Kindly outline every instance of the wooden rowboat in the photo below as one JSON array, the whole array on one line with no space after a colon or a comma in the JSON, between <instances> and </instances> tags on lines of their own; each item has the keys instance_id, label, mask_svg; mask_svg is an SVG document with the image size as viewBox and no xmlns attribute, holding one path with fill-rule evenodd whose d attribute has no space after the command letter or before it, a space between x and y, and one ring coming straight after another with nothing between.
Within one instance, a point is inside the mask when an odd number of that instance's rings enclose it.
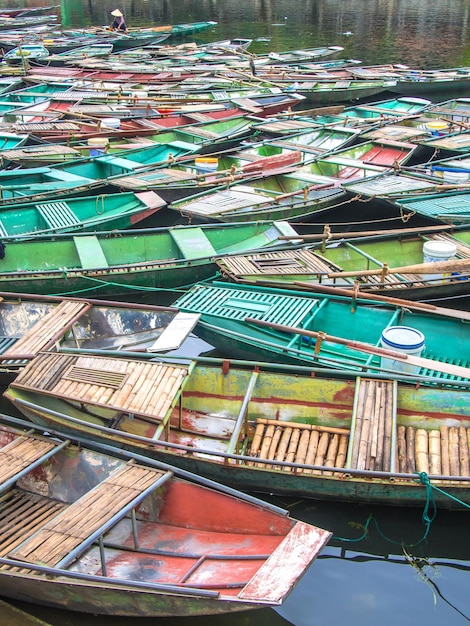
<instances>
[{"instance_id":1,"label":"wooden rowboat","mask_svg":"<svg viewBox=\"0 0 470 626\"><path fill-rule=\"evenodd\" d=\"M160 362L135 358L105 358L97 354L74 353L42 354L24 369L6 392L6 397L30 419L46 428L108 444L170 463L243 489L302 497L395 505L424 505L427 497L425 481L419 481L419 472L425 472L442 491L434 493L440 508L462 508L470 493L469 442L470 416L466 399L468 389L448 389L446 385L425 387L399 382L393 377L335 375L310 368L288 368L266 363L231 362L201 357L184 367L164 357ZM106 386L106 379L117 374L122 377L139 377L140 390L128 396ZM80 371L88 371L88 379L78 377Z\"/></svg>"},{"instance_id":2,"label":"wooden rowboat","mask_svg":"<svg viewBox=\"0 0 470 626\"><path fill-rule=\"evenodd\" d=\"M455 227L431 226L426 227L356 233L350 232L333 233L328 229L317 235L299 235L303 240L310 243L291 249L230 256L218 258L217 262L224 276L236 282L297 289L302 282L302 288L316 290L324 286L346 289L355 289L357 293L371 293L415 300L449 297L468 294L470 274L470 229L466 227ZM431 263L424 264L423 248L427 242L441 242L455 249L455 255L435 266ZM444 275L442 268L443 263L449 266ZM468 261L468 267L463 266Z\"/></svg>"},{"instance_id":3,"label":"wooden rowboat","mask_svg":"<svg viewBox=\"0 0 470 626\"><path fill-rule=\"evenodd\" d=\"M172 289L212 277L217 270L213 257L218 255L279 245L279 236L284 235L295 235L296 231L285 222L274 222L270 221L229 225L181 226L169 228L143 229L121 231L117 230L92 233L58 234L52 237L37 235L30 241L5 241L5 257L0 260L0 281L4 289L14 292L49 294L74 295L76 290L109 295L122 295L134 290Z\"/></svg>"},{"instance_id":4,"label":"wooden rowboat","mask_svg":"<svg viewBox=\"0 0 470 626\"><path fill-rule=\"evenodd\" d=\"M404 300L361 299L354 292L349 295L326 294L313 290L308 292L216 282L196 285L174 303L185 312L199 313L201 317L195 331L199 336L227 354L236 358L266 359L277 362L338 368L356 372L398 371L402 377L419 374L424 384L438 379L454 380L470 378L470 335L468 331L469 312L443 308ZM383 335L390 327L404 329L413 336L413 341L400 340L383 345ZM407 345L416 347L407 353Z\"/></svg>"},{"instance_id":5,"label":"wooden rowboat","mask_svg":"<svg viewBox=\"0 0 470 626\"><path fill-rule=\"evenodd\" d=\"M4 425L13 421L6 416L0 428L1 486L2 497L0 509L2 548L0 555L2 594L10 598L87 613L134 617L187 616L226 613L281 604L332 535L327 531L290 518L287 512L209 481L185 474L169 466L131 457L116 450L105 451L42 435L33 430Z\"/></svg>"},{"instance_id":6,"label":"wooden rowboat","mask_svg":"<svg viewBox=\"0 0 470 626\"><path fill-rule=\"evenodd\" d=\"M25 364L42 350L53 349L59 346L89 349L131 351L136 352L141 350L158 353L176 350L182 345L196 324L198 316L182 313L175 308L89 299L71 298L25 294L12 295L6 292L0 292L0 375L3 381L12 379Z\"/></svg>"},{"instance_id":7,"label":"wooden rowboat","mask_svg":"<svg viewBox=\"0 0 470 626\"><path fill-rule=\"evenodd\" d=\"M28 237L39 234L94 231L106 228L124 229L135 225L163 208L166 204L162 198L152 191L137 193L127 192L116 194L106 194L78 197L68 197L71 190L77 191L77 181L73 178L66 180L41 185L41 191L48 189L48 193L38 194L35 201L28 201L20 195L25 192L21 184L9 192L15 194L16 203L10 205L7 198L0 208L0 239L7 240ZM82 191L90 192L97 183L76 177L82 184ZM26 184L26 192L31 194L31 187ZM17 202L23 199L27 202Z\"/></svg>"}]
</instances>

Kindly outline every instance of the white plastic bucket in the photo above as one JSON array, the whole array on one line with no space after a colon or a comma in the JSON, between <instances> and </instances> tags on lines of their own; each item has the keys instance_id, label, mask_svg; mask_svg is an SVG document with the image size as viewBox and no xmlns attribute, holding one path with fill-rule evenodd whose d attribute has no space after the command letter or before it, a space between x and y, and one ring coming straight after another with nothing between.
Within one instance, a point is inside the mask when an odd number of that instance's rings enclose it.
<instances>
[{"instance_id":1,"label":"white plastic bucket","mask_svg":"<svg viewBox=\"0 0 470 626\"><path fill-rule=\"evenodd\" d=\"M108 138L89 138L87 142L90 157L95 157L99 156L104 155L109 142Z\"/></svg>"},{"instance_id":2,"label":"white plastic bucket","mask_svg":"<svg viewBox=\"0 0 470 626\"><path fill-rule=\"evenodd\" d=\"M120 118L106 117L103 120L102 125L110 128L119 129L120 127Z\"/></svg>"},{"instance_id":3,"label":"white plastic bucket","mask_svg":"<svg viewBox=\"0 0 470 626\"><path fill-rule=\"evenodd\" d=\"M424 348L425 342L425 336L419 330L405 326L391 326L383 330L381 337L381 346L386 349L411 355L420 356ZM410 374L414 374L419 372L420 367L418 366L395 360L393 358L383 356L381 359L381 367L391 370Z\"/></svg>"},{"instance_id":4,"label":"white plastic bucket","mask_svg":"<svg viewBox=\"0 0 470 626\"><path fill-rule=\"evenodd\" d=\"M428 241L423 244L423 262L428 263L448 261L455 257L457 251L457 247L453 242L439 241ZM452 272L446 273L423 274L423 280L429 280L438 283L446 282L449 278Z\"/></svg>"},{"instance_id":5,"label":"white plastic bucket","mask_svg":"<svg viewBox=\"0 0 470 626\"><path fill-rule=\"evenodd\" d=\"M449 171L443 171L442 176L445 181L454 184L464 184L469 182L470 176L469 172Z\"/></svg>"}]
</instances>

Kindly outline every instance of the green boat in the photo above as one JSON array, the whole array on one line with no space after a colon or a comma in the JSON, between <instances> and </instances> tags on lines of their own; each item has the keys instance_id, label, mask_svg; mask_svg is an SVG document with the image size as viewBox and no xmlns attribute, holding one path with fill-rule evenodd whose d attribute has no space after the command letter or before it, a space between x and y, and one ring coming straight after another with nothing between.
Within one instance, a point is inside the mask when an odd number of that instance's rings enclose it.
<instances>
[{"instance_id":1,"label":"green boat","mask_svg":"<svg viewBox=\"0 0 470 626\"><path fill-rule=\"evenodd\" d=\"M255 219L280 219L297 220L326 210L337 205L342 197L346 198L346 194L340 185L343 181L367 178L384 170L406 162L413 154L417 147L410 144L394 142L365 142L324 156L303 164L296 168L294 172L283 174L274 174L257 178L255 182L227 183L228 188L220 191L213 190L171 203L168 207L183 215L204 220L212 220L231 222ZM258 166L262 166L262 161L258 161Z\"/></svg>"},{"instance_id":2,"label":"green boat","mask_svg":"<svg viewBox=\"0 0 470 626\"><path fill-rule=\"evenodd\" d=\"M281 235L295 235L294 229L284 222L251 222L243 224L226 225L188 226L120 231L116 230L91 233L59 234L52 236L35 235L33 241L19 240L5 242L4 258L0 260L0 281L5 291L39 294L80 295L84 292L120 296L131 292L160 289L172 289L213 277L217 271L213 258L219 254L227 254L279 245Z\"/></svg>"},{"instance_id":3,"label":"green boat","mask_svg":"<svg viewBox=\"0 0 470 626\"><path fill-rule=\"evenodd\" d=\"M1 205L0 210L0 236L4 242L34 235L73 232L89 232L107 228L124 229L135 225L139 222L155 213L166 205L163 199L153 192L105 194L72 198L60 197L59 185L48 201L39 201Z\"/></svg>"},{"instance_id":4,"label":"green boat","mask_svg":"<svg viewBox=\"0 0 470 626\"><path fill-rule=\"evenodd\" d=\"M361 299L353 293L347 296L308 292L215 282L196 285L177 299L174 305L183 311L201 314L195 333L215 347L234 358L263 359L281 363L329 367L358 372L383 372L398 371L402 377L419 374L424 384L439 379L449 380L470 379L470 334L468 330L469 312L442 308L405 301L398 302L370 299Z\"/></svg>"},{"instance_id":5,"label":"green boat","mask_svg":"<svg viewBox=\"0 0 470 626\"><path fill-rule=\"evenodd\" d=\"M368 293L417 300L454 297L468 294L470 275L470 230L468 226L458 228L454 227L431 226L392 230L361 232L332 232L328 229L317 235L299 235L308 244L285 250L220 257L217 262L224 276L236 282L286 288L319 289L324 286L337 288L358 290L361 294ZM434 261L429 261L434 248Z\"/></svg>"},{"instance_id":6,"label":"green boat","mask_svg":"<svg viewBox=\"0 0 470 626\"><path fill-rule=\"evenodd\" d=\"M129 357L74 353L41 353L22 370L5 394L18 410L45 429L110 445L159 460L245 490L338 501L421 506L427 502L427 480L440 486L433 494L439 507L464 508L470 494L469 442L470 418L466 396L468 389L449 389L441 386L421 387L386 377L323 374L317 369L292 367L287 371L268 363L233 362L200 358L184 366L165 357L160 361ZM109 377L130 381L139 376L139 387L130 396L110 386Z\"/></svg>"},{"instance_id":7,"label":"green boat","mask_svg":"<svg viewBox=\"0 0 470 626\"><path fill-rule=\"evenodd\" d=\"M102 192L116 191L117 186L112 184L112 178L148 169L152 165L165 165L186 154L192 150L191 146L178 142L155 144L144 147L115 153L76 159L51 166L0 171L0 184L2 191L0 205L5 204L24 203L29 201L86 194Z\"/></svg>"}]
</instances>

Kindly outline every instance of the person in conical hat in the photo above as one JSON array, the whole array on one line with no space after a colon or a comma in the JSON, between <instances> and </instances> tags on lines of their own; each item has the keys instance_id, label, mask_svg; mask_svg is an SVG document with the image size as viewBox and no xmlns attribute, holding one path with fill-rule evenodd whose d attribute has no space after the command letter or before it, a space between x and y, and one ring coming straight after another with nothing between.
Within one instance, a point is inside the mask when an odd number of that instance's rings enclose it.
<instances>
[{"instance_id":1,"label":"person in conical hat","mask_svg":"<svg viewBox=\"0 0 470 626\"><path fill-rule=\"evenodd\" d=\"M116 9L111 12L111 14L114 18L112 23L110 26L110 30L115 30L125 32L127 31L127 27L122 13L119 9Z\"/></svg>"}]
</instances>

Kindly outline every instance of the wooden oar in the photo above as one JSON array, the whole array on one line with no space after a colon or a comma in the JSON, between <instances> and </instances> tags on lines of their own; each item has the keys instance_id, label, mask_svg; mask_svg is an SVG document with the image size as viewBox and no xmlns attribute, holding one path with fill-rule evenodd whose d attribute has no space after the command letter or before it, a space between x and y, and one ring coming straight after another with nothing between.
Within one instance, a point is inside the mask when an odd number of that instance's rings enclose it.
<instances>
[{"instance_id":1,"label":"wooden oar","mask_svg":"<svg viewBox=\"0 0 470 626\"><path fill-rule=\"evenodd\" d=\"M300 281L294 281L294 285L306 290L351 298L352 299L370 300L382 302L395 306L401 306L411 310L417 310L427 312L441 316L470 321L470 311L441 307L431 304L423 302L418 302L387 296L365 292L360 292L353 291L353 286L350 288L344 288L326 285L319 283L308 283Z\"/></svg>"},{"instance_id":2,"label":"wooden oar","mask_svg":"<svg viewBox=\"0 0 470 626\"><path fill-rule=\"evenodd\" d=\"M376 275L384 273L387 274L434 274L458 272L470 270L470 259L461 259L437 262L425 263L399 267L390 268L385 264L381 267L375 269L338 272L327 274L331 278L342 278L360 276L367 276Z\"/></svg>"},{"instance_id":3,"label":"wooden oar","mask_svg":"<svg viewBox=\"0 0 470 626\"><path fill-rule=\"evenodd\" d=\"M383 235L389 235L420 234L424 234L430 232L451 230L455 228L455 225L450 224L448 225L439 225L424 227L403 228L397 229L390 229L367 231L337 232L339 233L328 232L328 239L343 239ZM307 241L321 239L325 236L325 232L312 234L286 235L279 236L279 239L286 240L296 240L301 239Z\"/></svg>"},{"instance_id":4,"label":"wooden oar","mask_svg":"<svg viewBox=\"0 0 470 626\"><path fill-rule=\"evenodd\" d=\"M288 333L296 334L317 339L322 342L323 341L340 344L352 349L362 352L379 356L389 357L397 361L433 371L437 371L466 379L470 379L470 368L468 368L412 355L381 348L362 342L350 340L320 332L310 331L304 329L287 326L247 317L244 321L248 323L270 328Z\"/></svg>"}]
</instances>

